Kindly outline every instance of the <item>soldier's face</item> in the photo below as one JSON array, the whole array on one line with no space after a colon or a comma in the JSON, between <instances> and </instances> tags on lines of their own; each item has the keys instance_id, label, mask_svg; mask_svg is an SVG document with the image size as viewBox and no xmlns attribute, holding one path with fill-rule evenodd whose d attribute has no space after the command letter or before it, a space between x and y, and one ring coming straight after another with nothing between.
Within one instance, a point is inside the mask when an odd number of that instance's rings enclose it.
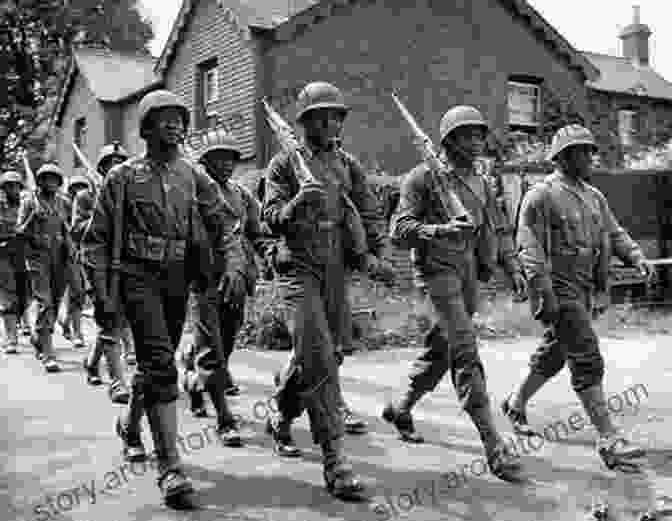
<instances>
[{"instance_id":1,"label":"soldier's face","mask_svg":"<svg viewBox=\"0 0 672 521\"><path fill-rule=\"evenodd\" d=\"M52 194L56 193L60 187L62 183L60 176L51 173L47 173L40 177L39 185L42 190L47 193Z\"/></svg>"},{"instance_id":2,"label":"soldier's face","mask_svg":"<svg viewBox=\"0 0 672 521\"><path fill-rule=\"evenodd\" d=\"M226 150L217 150L208 154L204 159L205 164L209 174L218 181L225 181L229 179L233 173L237 162L237 155L235 152Z\"/></svg>"},{"instance_id":3,"label":"soldier's face","mask_svg":"<svg viewBox=\"0 0 672 521\"><path fill-rule=\"evenodd\" d=\"M582 144L580 145L570 146L563 151L561 155L561 163L563 166L565 172L578 178L586 180L590 177L593 152L593 146Z\"/></svg>"},{"instance_id":4,"label":"soldier's face","mask_svg":"<svg viewBox=\"0 0 672 521\"><path fill-rule=\"evenodd\" d=\"M13 182L4 183L3 188L6 194L8 199L12 201L16 201L19 199L21 190L22 188L22 184L17 182Z\"/></svg>"},{"instance_id":5,"label":"soldier's face","mask_svg":"<svg viewBox=\"0 0 672 521\"><path fill-rule=\"evenodd\" d=\"M473 161L484 153L486 140L486 131L483 127L477 126L464 126L456 128L451 136L454 145L460 155L469 160Z\"/></svg>"},{"instance_id":6,"label":"soldier's face","mask_svg":"<svg viewBox=\"0 0 672 521\"><path fill-rule=\"evenodd\" d=\"M185 130L185 125L182 116L182 112L176 107L165 107L156 111L154 118L154 136L157 141L165 145L172 146L179 146L184 140Z\"/></svg>"},{"instance_id":7,"label":"soldier's face","mask_svg":"<svg viewBox=\"0 0 672 521\"><path fill-rule=\"evenodd\" d=\"M307 113L302 120L303 125L308 139L321 145L324 146L337 142L340 138L343 130L346 113L341 110L333 108L318 108Z\"/></svg>"}]
</instances>

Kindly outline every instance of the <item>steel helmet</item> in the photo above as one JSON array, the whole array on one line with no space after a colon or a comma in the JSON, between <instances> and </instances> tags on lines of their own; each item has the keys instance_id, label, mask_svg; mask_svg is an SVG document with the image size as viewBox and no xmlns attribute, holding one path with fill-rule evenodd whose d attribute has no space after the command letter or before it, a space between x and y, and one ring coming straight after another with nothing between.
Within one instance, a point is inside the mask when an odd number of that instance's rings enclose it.
<instances>
[{"instance_id":1,"label":"steel helmet","mask_svg":"<svg viewBox=\"0 0 672 521\"><path fill-rule=\"evenodd\" d=\"M36 176L36 181L40 179L40 177L49 173L54 174L60 177L60 183L63 184L64 176L63 172L59 166L53 163L46 163L37 171Z\"/></svg>"},{"instance_id":2,"label":"steel helmet","mask_svg":"<svg viewBox=\"0 0 672 521\"><path fill-rule=\"evenodd\" d=\"M141 137L144 137L143 132L147 117L152 110L157 110L162 108L171 107L179 108L182 113L185 129L188 125L190 120L188 107L177 95L167 90L162 89L150 92L142 98L139 104L138 111L138 120L140 129Z\"/></svg>"},{"instance_id":3,"label":"steel helmet","mask_svg":"<svg viewBox=\"0 0 672 521\"><path fill-rule=\"evenodd\" d=\"M320 108L332 108L341 110L347 113L350 109L345 103L343 95L339 89L331 84L326 82L313 82L306 85L301 91L298 96L296 104L296 120L300 121L309 111Z\"/></svg>"},{"instance_id":4,"label":"steel helmet","mask_svg":"<svg viewBox=\"0 0 672 521\"><path fill-rule=\"evenodd\" d=\"M101 163L106 159L112 157L120 157L126 159L130 158L125 149L117 142L113 143L105 146L101 149L97 159L96 166L97 169L100 169Z\"/></svg>"},{"instance_id":5,"label":"steel helmet","mask_svg":"<svg viewBox=\"0 0 672 521\"><path fill-rule=\"evenodd\" d=\"M446 138L457 128L470 125L483 127L487 131L491 128L479 110L472 106L460 105L452 108L445 113L441 119L440 124L440 142L443 143Z\"/></svg>"},{"instance_id":6,"label":"steel helmet","mask_svg":"<svg viewBox=\"0 0 672 521\"><path fill-rule=\"evenodd\" d=\"M90 188L91 184L89 180L86 176L80 175L74 175L69 180L67 191L71 191L73 187L80 185L84 185L88 188Z\"/></svg>"},{"instance_id":7,"label":"steel helmet","mask_svg":"<svg viewBox=\"0 0 672 521\"><path fill-rule=\"evenodd\" d=\"M592 146L594 153L598 150L593 134L586 128L577 124L572 124L564 127L557 131L552 141L551 148L546 159L550 161L554 160L558 154L568 147L583 144Z\"/></svg>"},{"instance_id":8,"label":"steel helmet","mask_svg":"<svg viewBox=\"0 0 672 521\"><path fill-rule=\"evenodd\" d=\"M201 144L203 148L200 149L198 153L198 160L202 161L208 153L213 152L218 150L234 152L237 156L237 160L240 160L242 153L238 142L233 135L220 128L221 129L216 129L210 130L201 136Z\"/></svg>"},{"instance_id":9,"label":"steel helmet","mask_svg":"<svg viewBox=\"0 0 672 521\"><path fill-rule=\"evenodd\" d=\"M12 182L21 184L23 187L25 184L21 175L21 174L15 171L5 171L0 177L0 186L4 185L4 184Z\"/></svg>"}]
</instances>

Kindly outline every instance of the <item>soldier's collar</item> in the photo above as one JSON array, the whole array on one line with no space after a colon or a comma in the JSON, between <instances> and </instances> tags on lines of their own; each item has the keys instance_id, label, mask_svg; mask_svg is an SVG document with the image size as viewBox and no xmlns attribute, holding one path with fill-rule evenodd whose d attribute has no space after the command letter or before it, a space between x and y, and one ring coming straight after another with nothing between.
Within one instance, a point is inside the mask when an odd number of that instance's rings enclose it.
<instances>
[{"instance_id":1,"label":"soldier's collar","mask_svg":"<svg viewBox=\"0 0 672 521\"><path fill-rule=\"evenodd\" d=\"M340 144L334 147L328 148L319 147L311 143L304 138L300 142L300 149L306 156L310 158L331 152L334 152L340 149Z\"/></svg>"},{"instance_id":2,"label":"soldier's collar","mask_svg":"<svg viewBox=\"0 0 672 521\"><path fill-rule=\"evenodd\" d=\"M580 189L586 189L587 184L584 180L570 176L558 169L554 174L556 178L565 184L570 187L574 187Z\"/></svg>"}]
</instances>

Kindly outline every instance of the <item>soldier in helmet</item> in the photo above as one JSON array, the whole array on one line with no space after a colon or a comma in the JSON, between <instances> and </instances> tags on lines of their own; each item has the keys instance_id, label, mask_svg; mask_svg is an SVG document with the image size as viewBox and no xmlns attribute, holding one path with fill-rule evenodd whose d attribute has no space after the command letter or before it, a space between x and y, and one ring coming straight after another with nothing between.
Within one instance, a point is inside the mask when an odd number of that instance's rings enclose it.
<instances>
[{"instance_id":1,"label":"soldier in helmet","mask_svg":"<svg viewBox=\"0 0 672 521\"><path fill-rule=\"evenodd\" d=\"M85 348L85 343L81 328L82 312L86 298L86 285L81 265L76 261L71 263L69 272L67 276L67 285L63 305L63 315L59 322L62 329L64 338L70 340L75 348ZM68 199L68 213L71 217L70 225L72 221L74 202L77 195L80 191L89 191L92 185L86 176L76 175L69 180L67 192Z\"/></svg>"},{"instance_id":2,"label":"soldier in helmet","mask_svg":"<svg viewBox=\"0 0 672 521\"><path fill-rule=\"evenodd\" d=\"M26 270L23 244L16 236L16 226L20 200L20 195L24 185L22 177L18 172L8 171L0 175L0 194L4 197L0 198L0 312L2 316L6 338L4 349L5 354L16 354L18 350L18 321L27 306L27 285Z\"/></svg>"},{"instance_id":3,"label":"soldier in helmet","mask_svg":"<svg viewBox=\"0 0 672 521\"><path fill-rule=\"evenodd\" d=\"M198 417L207 416L202 392L192 385L202 380L208 382L205 387L217 412L218 431L221 441L230 446L240 445L242 441L236 424L228 408L226 396L239 394L239 388L233 381L229 367L229 360L233 350L236 336L243 323L246 296L253 296L258 276L255 253L263 254L264 239L260 224L260 206L255 197L239 184L230 179L241 156L239 145L233 136L213 131L205 135L206 147L199 154L199 162L219 185L229 208L231 208L239 221L238 226L245 254L245 271L246 293L235 296L239 300L225 300L216 286L210 287L206 294L196 294L196 301L205 300L197 305L193 346L186 346L180 357L182 363L184 388L189 391L191 412ZM196 375L199 371L205 373L200 380ZM204 376L210 372L214 375L210 378Z\"/></svg>"},{"instance_id":4,"label":"soldier in helmet","mask_svg":"<svg viewBox=\"0 0 672 521\"><path fill-rule=\"evenodd\" d=\"M245 291L244 256L241 243L235 232L237 218L226 206L218 185L199 166L183 156L180 149L189 123L189 110L181 99L170 91L158 90L145 95L138 107L140 135L146 142L146 154L132 158L111 170L106 178L88 231L83 240L84 261L91 268L98 322L114 330L118 321L119 305L112 299L117 293L133 333L138 365L133 378L131 394L140 396L152 433L158 468L158 485L166 504L173 508L193 508L193 486L183 470L177 445L178 425L177 413L178 381L175 354L182 333L190 285L195 280L201 289L211 284L214 276L226 299L238 298ZM117 431L125 448L142 446L141 432L128 407L117 423Z\"/></svg>"},{"instance_id":5,"label":"soldier in helmet","mask_svg":"<svg viewBox=\"0 0 672 521\"><path fill-rule=\"evenodd\" d=\"M531 357L529 373L515 393L504 402L502 408L518 433L529 436L535 433L527 421L526 405L538 390L567 364L570 370L572 386L599 435L597 446L599 455L610 469L630 469L634 459L644 455L644 451L619 433L604 405L606 401L603 384L604 364L596 334L591 325L591 296L595 289L604 289L608 276L608 264L612 252L625 263L639 268L643 275L650 276L651 270L641 249L618 223L602 193L588 182L593 154L598 150L592 133L581 125L569 125L559 130L554 137L549 156L557 164L557 170L527 193L522 204L518 227L519 255L528 277L533 316L546 327L542 344Z\"/></svg>"},{"instance_id":6,"label":"soldier in helmet","mask_svg":"<svg viewBox=\"0 0 672 521\"><path fill-rule=\"evenodd\" d=\"M44 164L36 174L37 192L23 194L17 220L17 232L25 241L27 266L31 287L31 293L37 304L34 326L31 335L31 342L36 350L37 357L42 361L47 372L57 372L61 369L55 359L52 337L58 308L64 294L66 282L66 274L73 255L69 231L68 201L59 191L64 179L62 170L56 164Z\"/></svg>"},{"instance_id":7,"label":"soldier in helmet","mask_svg":"<svg viewBox=\"0 0 672 521\"><path fill-rule=\"evenodd\" d=\"M120 337L128 335L128 325L124 316L120 312L119 327L113 330L105 329L110 324L102 322L98 324L99 330L96 341L84 361L84 366L88 383L95 386L102 384L99 371L100 357L105 357L110 378L108 393L113 403L125 404L129 402L130 394L126 383L119 350ZM88 185L86 190L81 190L76 194L73 211L71 235L76 244L81 245L91 220L96 202L96 194L92 185ZM124 162L128 157L128 153L117 143L103 147L99 155L96 167L98 171L104 179L111 167ZM87 277L90 281L93 275L90 270L85 268L84 272L88 271ZM133 410L141 410L141 406L134 406ZM122 335L122 331L127 331L126 335Z\"/></svg>"},{"instance_id":8,"label":"soldier in helmet","mask_svg":"<svg viewBox=\"0 0 672 521\"><path fill-rule=\"evenodd\" d=\"M483 154L489 125L475 107L457 106L445 113L440 123L440 138L447 171L434 172L423 162L405 177L401 189L399 207L391 223L391 238L400 247L414 250L415 270L427 296L433 325L426 338L427 350L414 362L407 391L399 401L388 404L383 411L383 418L394 425L405 442L422 443L423 437L415 430L411 412L414 405L427 393L434 390L448 370L462 407L467 412L478 431L486 452L487 462L493 474L506 481L519 481L521 468L518 461L511 457L494 423L491 403L487 392L484 368L479 355L476 335L472 318L478 303L478 282L489 280L499 257L518 295L524 291L525 284L515 253L511 237L497 237L495 197L488 182L476 172L475 160ZM471 217L471 222L464 222L456 215L448 215L452 210L441 202L450 186Z\"/></svg>"},{"instance_id":9,"label":"soldier in helmet","mask_svg":"<svg viewBox=\"0 0 672 521\"><path fill-rule=\"evenodd\" d=\"M274 268L278 276L278 293L288 314L287 324L292 336L294 354L289 365L279 378L279 387L275 396L279 413L266 426L274 438L276 450L290 454L297 453L290 432L291 421L300 415L304 407L308 410L314 442L321 445L324 458L324 476L327 488L332 495L346 499L360 497L363 487L345 460L343 447L344 417L339 379L339 364L342 360L342 349L350 340L345 274L347 264L365 271L388 271L389 266L377 258L385 243L383 214L366 182L364 170L353 156L343 151L340 145L343 125L349 110L340 91L329 83L315 82L304 87L297 99L297 121L304 132L304 142L300 152L317 183L300 184L288 154L280 153L271 160L266 173L265 196L262 213L272 232L282 238L276 245ZM345 209L343 193L348 194L360 213L367 235L369 251L350 259L348 230L345 224Z\"/></svg>"}]
</instances>

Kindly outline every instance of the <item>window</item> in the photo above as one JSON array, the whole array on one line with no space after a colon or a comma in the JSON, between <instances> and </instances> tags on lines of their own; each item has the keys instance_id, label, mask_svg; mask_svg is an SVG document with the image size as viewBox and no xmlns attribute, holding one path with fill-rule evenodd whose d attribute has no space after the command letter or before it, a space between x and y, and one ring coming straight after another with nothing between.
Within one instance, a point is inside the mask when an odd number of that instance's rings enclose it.
<instances>
[{"instance_id":1,"label":"window","mask_svg":"<svg viewBox=\"0 0 672 521\"><path fill-rule=\"evenodd\" d=\"M76 120L74 124L73 138L74 142L81 151L85 148L86 140L86 133L87 129L86 122L86 118L82 117ZM84 166L76 153L73 152L74 156L74 167L77 168Z\"/></svg>"},{"instance_id":2,"label":"window","mask_svg":"<svg viewBox=\"0 0 672 521\"><path fill-rule=\"evenodd\" d=\"M217 120L217 112L214 105L219 98L218 69L218 63L216 57L198 65L197 72L197 89L196 96L198 111L199 128L209 128L216 124Z\"/></svg>"},{"instance_id":3,"label":"window","mask_svg":"<svg viewBox=\"0 0 672 521\"><path fill-rule=\"evenodd\" d=\"M541 120L541 107L540 86L536 84L513 81L508 81L508 99L509 125L516 127L539 127Z\"/></svg>"},{"instance_id":4,"label":"window","mask_svg":"<svg viewBox=\"0 0 672 521\"><path fill-rule=\"evenodd\" d=\"M204 71L203 86L204 90L203 95L206 107L218 99L218 77L216 65L215 66Z\"/></svg>"},{"instance_id":5,"label":"window","mask_svg":"<svg viewBox=\"0 0 672 521\"><path fill-rule=\"evenodd\" d=\"M627 109L629 110L618 110L618 127L620 140L622 146L634 146L636 127L636 111Z\"/></svg>"}]
</instances>

